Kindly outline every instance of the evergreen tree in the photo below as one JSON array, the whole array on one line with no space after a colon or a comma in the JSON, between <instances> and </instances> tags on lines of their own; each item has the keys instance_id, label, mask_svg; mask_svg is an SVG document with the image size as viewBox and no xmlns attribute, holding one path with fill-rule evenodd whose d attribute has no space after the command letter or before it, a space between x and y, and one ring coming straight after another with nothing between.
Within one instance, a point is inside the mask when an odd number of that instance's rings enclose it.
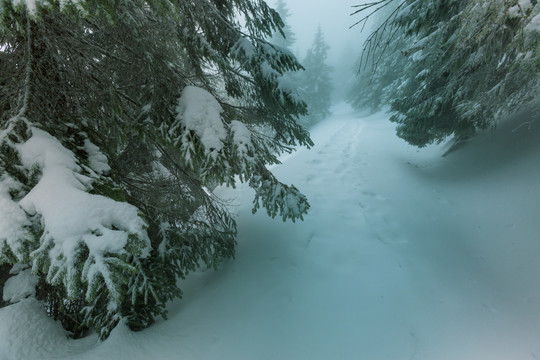
<instances>
[{"instance_id":1,"label":"evergreen tree","mask_svg":"<svg viewBox=\"0 0 540 360\"><path fill-rule=\"evenodd\" d=\"M305 69L303 73L299 74L300 80L300 93L303 100L307 103L308 109L308 114L301 119L304 126L310 126L324 119L330 115L331 98L332 88L332 81L330 76L332 69L327 63L327 54L329 47L324 39L324 35L320 25L314 37L313 46L308 50L303 62Z\"/></svg>"},{"instance_id":2,"label":"evergreen tree","mask_svg":"<svg viewBox=\"0 0 540 360\"><path fill-rule=\"evenodd\" d=\"M389 105L399 90L400 79L407 64L408 57L400 51L410 48L414 42L414 37L410 38L398 32L385 28L391 25L387 19L392 16L399 2L392 2L381 8L372 15L375 29L365 43L358 64L357 73L348 91L348 102L357 110L369 109L375 111L380 111L384 105ZM376 46L378 41L385 46Z\"/></svg>"},{"instance_id":3,"label":"evergreen tree","mask_svg":"<svg viewBox=\"0 0 540 360\"><path fill-rule=\"evenodd\" d=\"M292 47L296 41L296 37L289 24L288 20L290 16L290 12L284 0L277 0L275 9L280 16L283 23L283 27L273 33L271 38L269 41L274 44L281 47L292 51Z\"/></svg>"},{"instance_id":4,"label":"evergreen tree","mask_svg":"<svg viewBox=\"0 0 540 360\"><path fill-rule=\"evenodd\" d=\"M338 51L333 51L337 58L334 66L333 67L333 74L332 74L334 89L332 96L333 101L349 101L351 90L356 83L357 77L353 75L358 73L359 60L357 54L359 54L361 49L358 43L352 39L341 45Z\"/></svg>"},{"instance_id":5,"label":"evergreen tree","mask_svg":"<svg viewBox=\"0 0 540 360\"><path fill-rule=\"evenodd\" d=\"M37 295L52 314L77 336L92 327L104 339L123 317L131 328L137 330L152 324L156 316L166 316L166 302L182 295L176 281L203 264L215 269L223 259L234 256L236 224L220 200L209 190L218 183L234 186L236 178L255 189L254 211L262 205L272 217L279 215L285 220L302 218L309 208L306 198L294 187L279 182L265 166L277 163L278 154L292 151L295 145L312 145L307 133L295 120L306 111L306 105L280 83L284 73L302 68L293 56L263 40L283 26L278 14L262 0L146 0L31 0L22 1L0 0L0 271L4 275L6 263L29 266L38 280ZM263 135L268 127L274 137Z\"/></svg>"},{"instance_id":6,"label":"evergreen tree","mask_svg":"<svg viewBox=\"0 0 540 360\"><path fill-rule=\"evenodd\" d=\"M398 32L408 46L395 53L386 51L384 56L394 57L404 54L407 60L402 72L396 80L397 90L391 105L394 112L391 120L398 123L398 135L414 145L423 146L435 141L440 141L451 135L458 141L468 138L478 130L496 125L497 120L521 107L537 103L539 88L540 56L540 7L535 0L432 0L428 1L406 0L400 2L395 11L384 23L388 25L371 38L375 47L385 48L389 34ZM379 6L392 2L392 0L385 0L374 3Z\"/></svg>"}]
</instances>

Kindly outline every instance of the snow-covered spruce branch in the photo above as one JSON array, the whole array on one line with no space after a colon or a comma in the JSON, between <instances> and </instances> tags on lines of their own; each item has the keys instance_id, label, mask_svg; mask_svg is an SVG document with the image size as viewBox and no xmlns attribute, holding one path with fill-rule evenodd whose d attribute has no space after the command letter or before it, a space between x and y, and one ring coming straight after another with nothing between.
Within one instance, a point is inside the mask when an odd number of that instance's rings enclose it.
<instances>
[{"instance_id":1,"label":"snow-covered spruce branch","mask_svg":"<svg viewBox=\"0 0 540 360\"><path fill-rule=\"evenodd\" d=\"M397 123L397 134L412 144L421 147L433 142L442 141L451 135L458 142L474 135L476 131L494 126L506 116L525 106L534 106L538 101L539 83L536 75L540 72L538 46L540 42L539 7L535 1L526 0L520 1L507 0L485 1L434 0L428 1L404 0L382 18L365 43L361 61L365 65L367 60L372 59L370 93L356 88L352 99L358 104L387 102L391 104L393 114L391 120ZM363 79L368 76L365 67L359 71ZM360 8L368 11L378 4L371 2L372 8ZM397 51L387 51L391 47Z\"/></svg>"},{"instance_id":2,"label":"snow-covered spruce branch","mask_svg":"<svg viewBox=\"0 0 540 360\"><path fill-rule=\"evenodd\" d=\"M310 206L305 196L293 185L288 186L280 182L268 171L261 170L261 175L254 176L248 184L255 190L255 194L253 212L255 212L261 205L266 208L267 214L273 218L278 215L285 221L289 219L294 222L297 219L303 220L303 217L307 212Z\"/></svg>"},{"instance_id":3,"label":"snow-covered spruce branch","mask_svg":"<svg viewBox=\"0 0 540 360\"><path fill-rule=\"evenodd\" d=\"M280 80L282 73L302 68L292 54L263 40L284 25L277 14L262 1L236 0L219 5L203 0L192 2L153 2L123 1L113 8L103 2L86 0L62 1L37 0L31 12L12 2L3 3L0 25L10 51L0 52L0 59L7 69L0 69L0 105L8 110L23 102L21 86L25 83L22 65L31 62L31 90L24 114L28 121L9 123L5 113L0 113L2 137L0 149L0 213L0 248L0 262L31 264L38 281L36 296L42 300L49 314L53 314L78 337L91 327L104 339L123 317L132 329L141 329L151 324L157 316L166 316L166 303L181 294L176 280L203 265L215 268L221 261L234 255L236 224L226 208L208 189L222 183L233 185L237 178L253 183L270 214L281 214L288 219L302 218L308 208L307 201L295 188L281 184L265 169L267 164L277 162L276 153L290 151L296 144L312 145L307 132L294 121L306 108ZM32 58L27 55L25 27L21 25L29 18L31 26ZM239 38L254 47L252 54L238 51ZM260 128L271 128L272 137L259 134ZM237 14L247 19L247 28L240 27ZM210 6L212 11L199 11Z\"/></svg>"}]
</instances>

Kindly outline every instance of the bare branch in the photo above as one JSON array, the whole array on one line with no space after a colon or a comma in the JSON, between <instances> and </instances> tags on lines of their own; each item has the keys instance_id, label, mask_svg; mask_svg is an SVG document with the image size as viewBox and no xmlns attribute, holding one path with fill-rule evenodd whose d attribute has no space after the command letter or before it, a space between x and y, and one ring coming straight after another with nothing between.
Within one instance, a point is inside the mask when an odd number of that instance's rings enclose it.
<instances>
[{"instance_id":1,"label":"bare branch","mask_svg":"<svg viewBox=\"0 0 540 360\"><path fill-rule=\"evenodd\" d=\"M371 62L372 71L375 72L380 61L391 43L398 34L398 28L395 23L397 17L405 2L400 2L390 14L367 38L364 43L360 60L359 71L367 66L370 58ZM354 6L357 10L350 15L355 15L367 10L371 11L350 27L351 28L363 23L362 32L369 18L382 9L392 4L395 0L380 0L372 2Z\"/></svg>"}]
</instances>

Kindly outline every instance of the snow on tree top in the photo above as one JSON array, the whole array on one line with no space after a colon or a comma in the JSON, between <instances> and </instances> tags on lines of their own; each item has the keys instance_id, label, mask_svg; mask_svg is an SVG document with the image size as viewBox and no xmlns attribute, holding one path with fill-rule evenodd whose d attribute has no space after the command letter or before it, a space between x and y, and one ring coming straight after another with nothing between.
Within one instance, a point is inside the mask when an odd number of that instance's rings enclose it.
<instances>
[{"instance_id":1,"label":"snow on tree top","mask_svg":"<svg viewBox=\"0 0 540 360\"><path fill-rule=\"evenodd\" d=\"M70 260L81 241L86 244L91 254L100 254L105 252L122 253L124 247L127 243L129 234L136 234L142 238L146 238L145 223L138 215L137 208L127 203L118 202L106 197L88 193L93 179L82 175L74 154L48 133L36 128L32 128L33 136L26 142L17 147L24 167L29 169L37 166L41 169L42 175L38 183L19 203L20 207L30 214L40 214L44 227L43 241L53 241L55 247L50 251L52 261L60 255Z\"/></svg>"},{"instance_id":2,"label":"snow on tree top","mask_svg":"<svg viewBox=\"0 0 540 360\"><path fill-rule=\"evenodd\" d=\"M178 105L176 109L178 114L176 119L189 131L195 132L204 147L206 153L214 152L218 152L223 148L227 133L221 118L221 114L223 110L221 106L214 96L207 91L201 88L193 86L188 86L183 89L181 96L178 100Z\"/></svg>"},{"instance_id":3,"label":"snow on tree top","mask_svg":"<svg viewBox=\"0 0 540 360\"><path fill-rule=\"evenodd\" d=\"M98 174L103 174L109 172L111 169L108 163L107 157L99 150L100 149L86 138L84 145L84 150L87 152L90 168Z\"/></svg>"},{"instance_id":4,"label":"snow on tree top","mask_svg":"<svg viewBox=\"0 0 540 360\"><path fill-rule=\"evenodd\" d=\"M253 148L251 140L251 131L241 122L234 119L231 123L231 130L233 134L233 141L236 145L238 149L239 155L243 156L248 153L249 149Z\"/></svg>"},{"instance_id":5,"label":"snow on tree top","mask_svg":"<svg viewBox=\"0 0 540 360\"><path fill-rule=\"evenodd\" d=\"M30 224L25 213L11 198L9 192L20 188L20 184L17 183L10 178L3 175L0 178L0 253L5 243L18 255L21 245L19 240L24 239L28 236L28 234L24 227L30 226Z\"/></svg>"},{"instance_id":6,"label":"snow on tree top","mask_svg":"<svg viewBox=\"0 0 540 360\"><path fill-rule=\"evenodd\" d=\"M540 14L539 14L535 16L525 28L526 31L529 32L540 32Z\"/></svg>"},{"instance_id":7,"label":"snow on tree top","mask_svg":"<svg viewBox=\"0 0 540 360\"><path fill-rule=\"evenodd\" d=\"M37 7L36 4L36 0L12 0L12 2L15 7L19 6L26 7L26 8L30 14L35 14L36 12ZM38 0L37 0L38 2L40 1Z\"/></svg>"},{"instance_id":8,"label":"snow on tree top","mask_svg":"<svg viewBox=\"0 0 540 360\"><path fill-rule=\"evenodd\" d=\"M508 12L510 16L523 16L527 10L533 6L533 5L530 0L519 0L516 5L510 8Z\"/></svg>"},{"instance_id":9,"label":"snow on tree top","mask_svg":"<svg viewBox=\"0 0 540 360\"><path fill-rule=\"evenodd\" d=\"M231 52L237 56L240 54L250 58L255 56L256 54L256 50L253 44L247 39L243 37L240 37L232 49Z\"/></svg>"},{"instance_id":10,"label":"snow on tree top","mask_svg":"<svg viewBox=\"0 0 540 360\"><path fill-rule=\"evenodd\" d=\"M50 5L52 1L50 0L12 0L13 7L22 7L26 8L28 12L32 15L36 15L38 6L43 6ZM79 5L82 0L61 0L59 1L61 8L63 8L68 5Z\"/></svg>"}]
</instances>

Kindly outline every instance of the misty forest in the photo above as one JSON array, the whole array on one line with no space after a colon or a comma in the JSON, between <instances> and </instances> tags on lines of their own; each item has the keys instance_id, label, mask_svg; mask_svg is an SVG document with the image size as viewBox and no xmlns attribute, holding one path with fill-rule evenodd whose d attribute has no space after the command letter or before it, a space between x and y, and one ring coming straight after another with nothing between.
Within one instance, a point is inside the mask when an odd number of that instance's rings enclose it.
<instances>
[{"instance_id":1,"label":"misty forest","mask_svg":"<svg viewBox=\"0 0 540 360\"><path fill-rule=\"evenodd\" d=\"M537 0L265 0L0 0L0 360L53 359L125 359L280 360L349 359L382 360L532 360L540 358L540 99L540 5Z\"/></svg>"}]
</instances>

